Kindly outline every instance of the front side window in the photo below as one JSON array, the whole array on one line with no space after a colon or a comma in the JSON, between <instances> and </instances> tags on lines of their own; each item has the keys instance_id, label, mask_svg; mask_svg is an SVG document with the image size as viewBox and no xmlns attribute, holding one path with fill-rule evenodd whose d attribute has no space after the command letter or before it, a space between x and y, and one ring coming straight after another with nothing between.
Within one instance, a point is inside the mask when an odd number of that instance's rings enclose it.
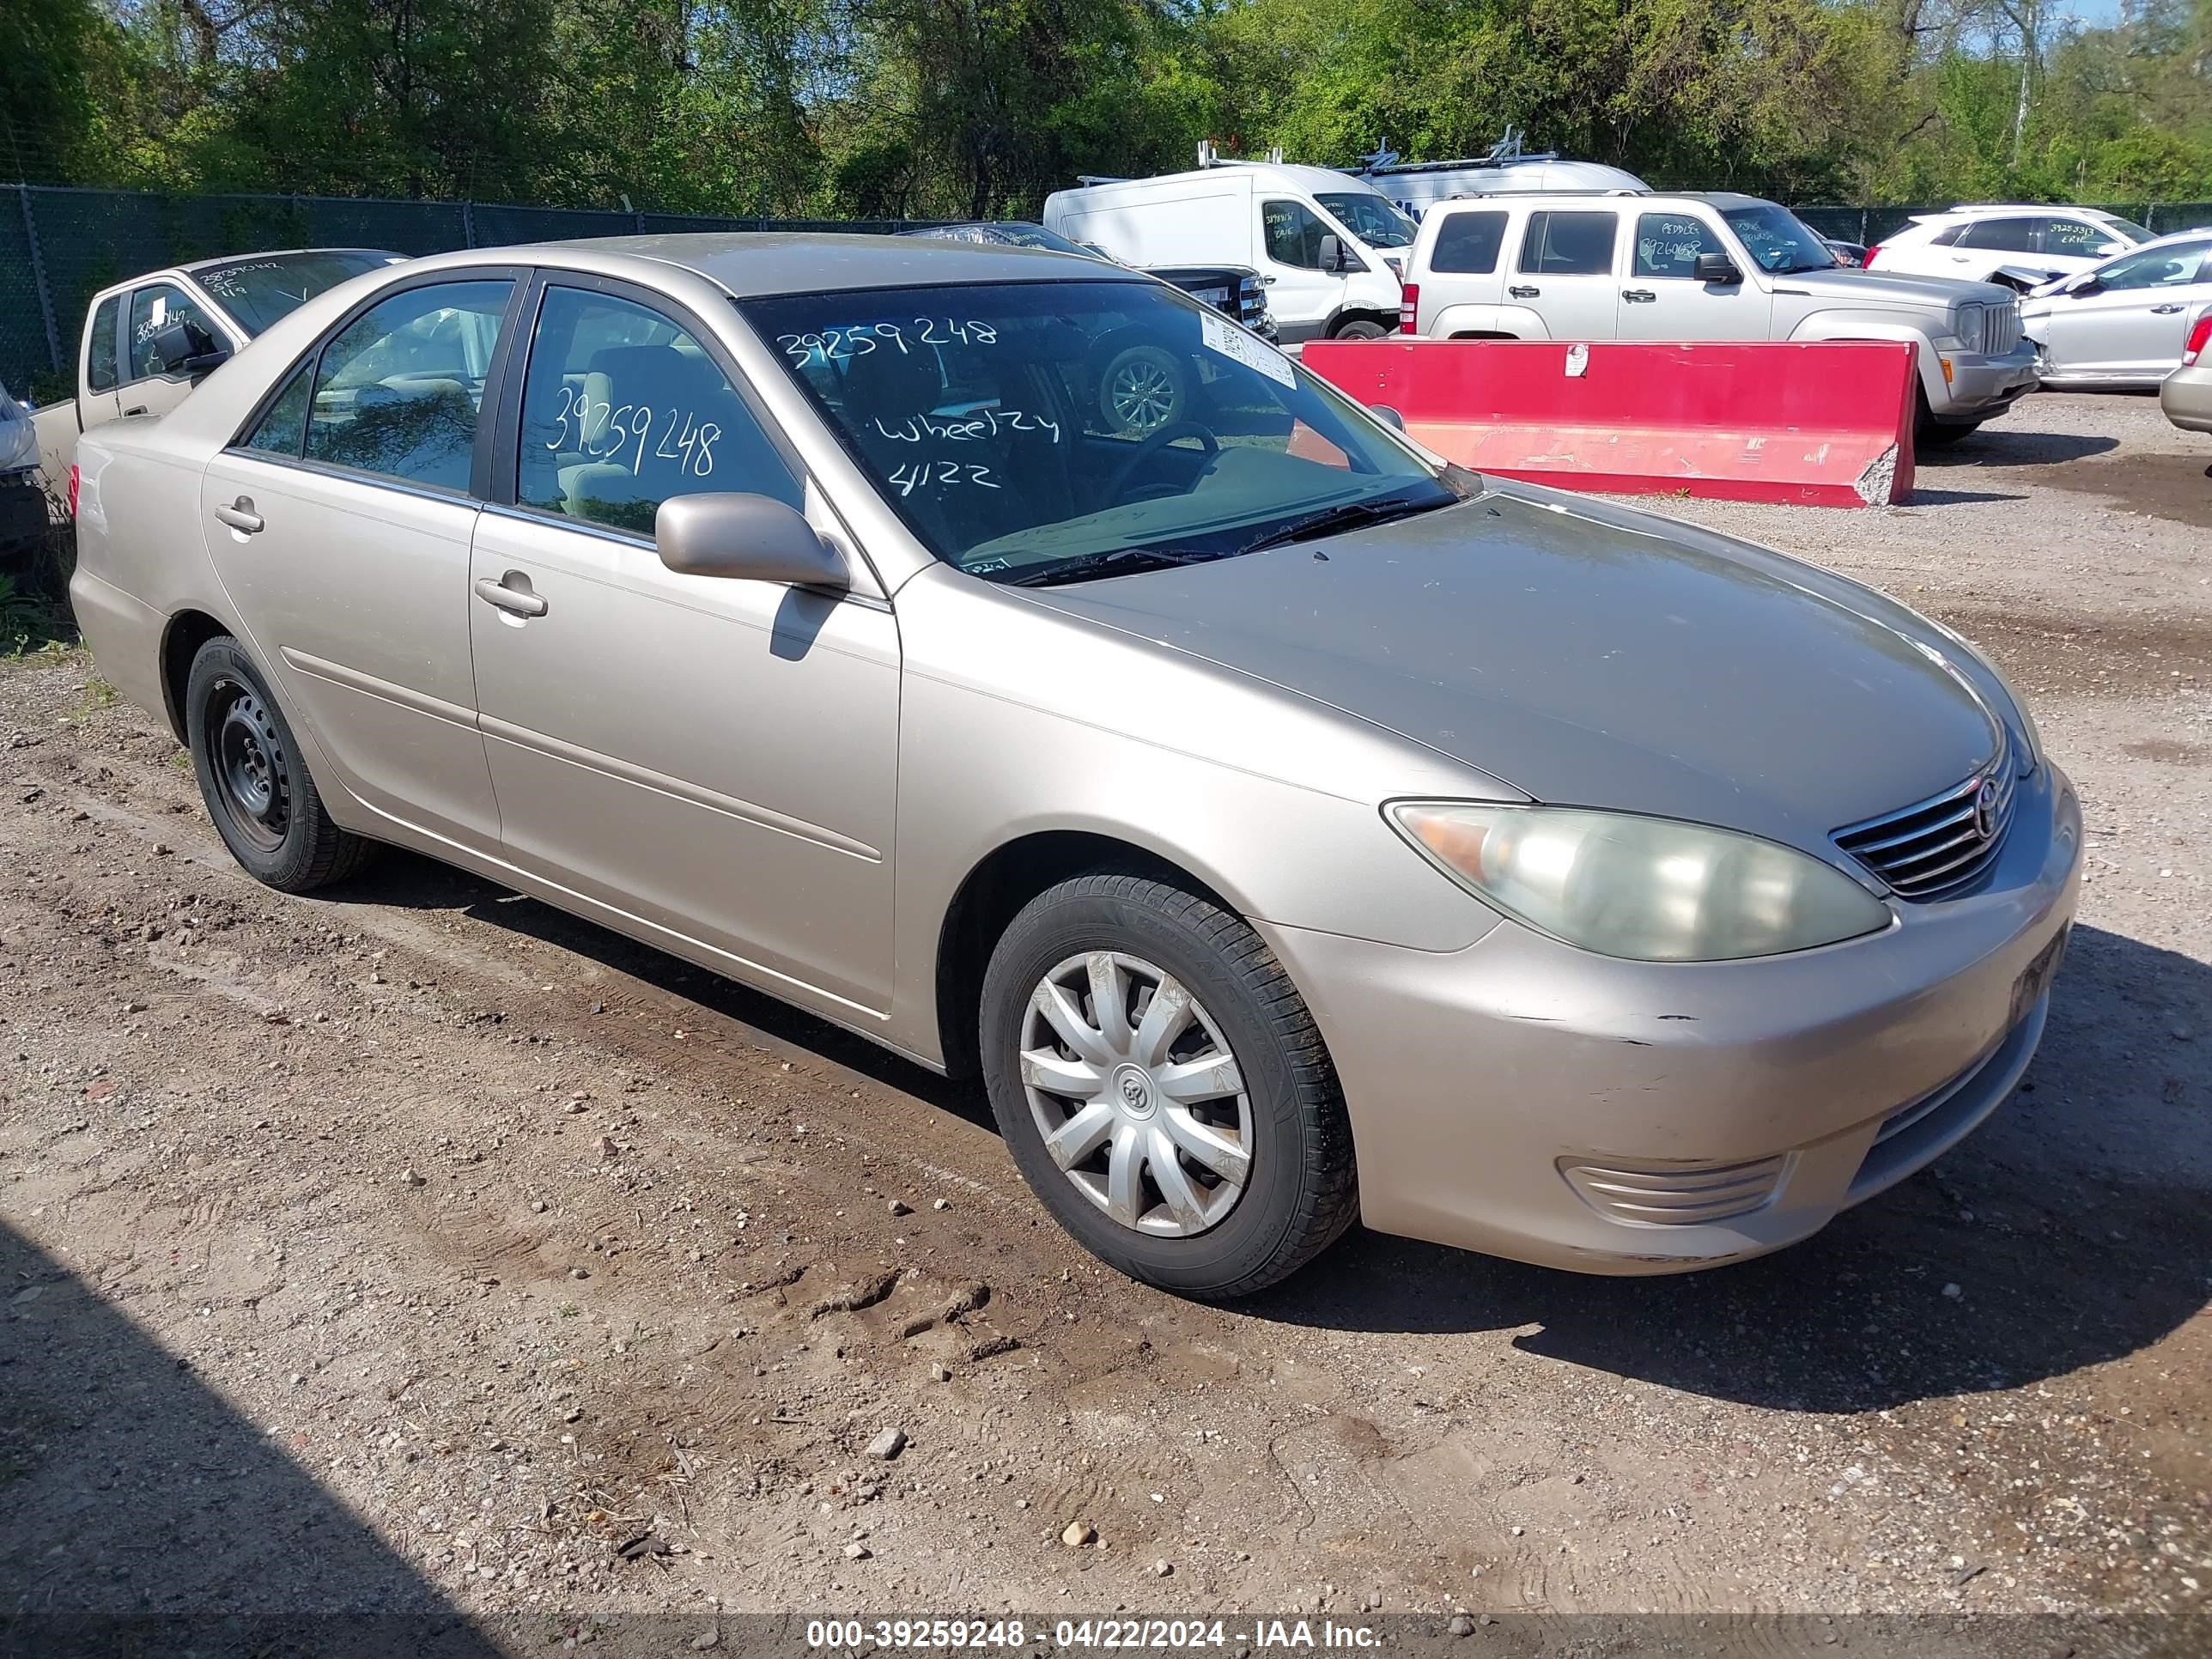
<instances>
[{"instance_id":1,"label":"front side window","mask_svg":"<svg viewBox=\"0 0 2212 1659\"><path fill-rule=\"evenodd\" d=\"M1255 337L1186 295L1153 283L1104 279L843 292L741 301L739 309L880 494L938 558L984 579L1023 584L1078 580L1236 556L1271 542L1449 505L1468 492L1464 475L1432 466L1351 402ZM1137 368L1161 412L1133 423L1121 404Z\"/></svg>"},{"instance_id":2,"label":"front side window","mask_svg":"<svg viewBox=\"0 0 2212 1659\"><path fill-rule=\"evenodd\" d=\"M650 537L662 501L709 491L764 494L799 507L803 491L725 374L690 332L644 305L585 290L558 286L548 288L532 338L523 397L516 500L525 507Z\"/></svg>"},{"instance_id":3,"label":"front side window","mask_svg":"<svg viewBox=\"0 0 2212 1659\"><path fill-rule=\"evenodd\" d=\"M1955 245L1970 248L2022 252L2034 251L2037 220L2023 216L1978 220L1966 226Z\"/></svg>"},{"instance_id":4,"label":"front side window","mask_svg":"<svg viewBox=\"0 0 2212 1659\"><path fill-rule=\"evenodd\" d=\"M2112 291L2177 287L2196 283L2212 248L2212 242L2187 242L2148 248L2110 262L2097 272L2100 289Z\"/></svg>"},{"instance_id":5,"label":"front side window","mask_svg":"<svg viewBox=\"0 0 2212 1659\"><path fill-rule=\"evenodd\" d=\"M306 431L306 459L432 488L467 490L485 379L514 284L501 279L463 281L409 289L381 301L343 329L323 349L314 383Z\"/></svg>"},{"instance_id":6,"label":"front side window","mask_svg":"<svg viewBox=\"0 0 2212 1659\"><path fill-rule=\"evenodd\" d=\"M2075 218L2053 216L2044 221L2042 250L2045 254L2099 259L2123 252L2128 245L2111 226Z\"/></svg>"},{"instance_id":7,"label":"front side window","mask_svg":"<svg viewBox=\"0 0 2212 1659\"><path fill-rule=\"evenodd\" d=\"M139 289L131 295L129 334L129 378L131 381L173 372L161 358L155 343L164 330L180 323L191 323L205 331L210 338L219 343L224 338L203 308L174 285L164 283Z\"/></svg>"},{"instance_id":8,"label":"front side window","mask_svg":"<svg viewBox=\"0 0 2212 1659\"><path fill-rule=\"evenodd\" d=\"M1449 213L1443 218L1431 253L1431 266L1436 272L1457 274L1487 274L1495 272L1509 215L1503 210L1486 210Z\"/></svg>"},{"instance_id":9,"label":"front side window","mask_svg":"<svg viewBox=\"0 0 2212 1659\"><path fill-rule=\"evenodd\" d=\"M1316 197L1322 207L1368 246L1378 248L1411 246L1419 228L1413 220L1386 198L1371 191L1322 192Z\"/></svg>"},{"instance_id":10,"label":"front side window","mask_svg":"<svg viewBox=\"0 0 2212 1659\"><path fill-rule=\"evenodd\" d=\"M122 298L118 295L104 300L97 308L90 322L90 336L88 344L87 380L89 391L100 393L114 389L118 383L117 335Z\"/></svg>"},{"instance_id":11,"label":"front side window","mask_svg":"<svg viewBox=\"0 0 2212 1659\"><path fill-rule=\"evenodd\" d=\"M1639 277L1694 280L1696 260L1701 253L1727 253L1717 234L1698 216L1677 212L1643 213L1638 219L1633 273Z\"/></svg>"},{"instance_id":12,"label":"front side window","mask_svg":"<svg viewBox=\"0 0 2212 1659\"><path fill-rule=\"evenodd\" d=\"M1279 264L1310 270L1322 269L1321 241L1328 232L1321 219L1302 203L1284 199L1269 199L1261 207L1264 244L1267 258Z\"/></svg>"},{"instance_id":13,"label":"front side window","mask_svg":"<svg viewBox=\"0 0 2212 1659\"><path fill-rule=\"evenodd\" d=\"M1608 275L1612 270L1618 215L1609 211L1539 211L1530 214L1520 253L1519 268L1522 272L1554 276Z\"/></svg>"},{"instance_id":14,"label":"front side window","mask_svg":"<svg viewBox=\"0 0 2212 1659\"><path fill-rule=\"evenodd\" d=\"M358 275L399 261L399 256L370 250L332 250L269 255L192 268L191 273L202 289L217 301L251 338L309 299Z\"/></svg>"}]
</instances>

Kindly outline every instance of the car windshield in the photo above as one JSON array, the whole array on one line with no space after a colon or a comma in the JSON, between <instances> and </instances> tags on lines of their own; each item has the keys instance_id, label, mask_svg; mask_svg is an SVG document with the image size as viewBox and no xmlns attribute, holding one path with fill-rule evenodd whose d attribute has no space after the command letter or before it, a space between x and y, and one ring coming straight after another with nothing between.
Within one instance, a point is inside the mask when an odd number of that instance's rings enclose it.
<instances>
[{"instance_id":1,"label":"car windshield","mask_svg":"<svg viewBox=\"0 0 2212 1659\"><path fill-rule=\"evenodd\" d=\"M1097 258L1092 250L1043 226L1023 222L998 222L935 226L901 233L915 238L960 241L977 244L1030 247Z\"/></svg>"},{"instance_id":2,"label":"car windshield","mask_svg":"<svg viewBox=\"0 0 2212 1659\"><path fill-rule=\"evenodd\" d=\"M194 270L191 277L252 337L309 299L355 276L398 261L403 256L374 250L338 250L259 256Z\"/></svg>"},{"instance_id":3,"label":"car windshield","mask_svg":"<svg viewBox=\"0 0 2212 1659\"><path fill-rule=\"evenodd\" d=\"M1414 241L1418 228L1414 222L1387 199L1370 190L1320 193L1315 198L1333 216L1368 245L1376 248L1409 247Z\"/></svg>"},{"instance_id":4,"label":"car windshield","mask_svg":"<svg viewBox=\"0 0 2212 1659\"><path fill-rule=\"evenodd\" d=\"M2154 239L2154 233L2144 227L2115 215L2094 215L2100 222L2111 228L2136 244L2147 242Z\"/></svg>"},{"instance_id":5,"label":"car windshield","mask_svg":"<svg viewBox=\"0 0 2212 1659\"><path fill-rule=\"evenodd\" d=\"M1768 273L1784 274L1834 268L1838 262L1820 236L1788 210L1772 203L1759 203L1723 209L1723 216L1754 260Z\"/></svg>"},{"instance_id":6,"label":"car windshield","mask_svg":"<svg viewBox=\"0 0 2212 1659\"><path fill-rule=\"evenodd\" d=\"M842 292L740 301L739 310L783 363L878 489L937 557L971 574L1001 581L1045 582L1234 556L1267 542L1448 505L1469 493L1468 474L1438 470L1385 427L1254 335L1164 284L1144 281L1075 280Z\"/></svg>"}]
</instances>

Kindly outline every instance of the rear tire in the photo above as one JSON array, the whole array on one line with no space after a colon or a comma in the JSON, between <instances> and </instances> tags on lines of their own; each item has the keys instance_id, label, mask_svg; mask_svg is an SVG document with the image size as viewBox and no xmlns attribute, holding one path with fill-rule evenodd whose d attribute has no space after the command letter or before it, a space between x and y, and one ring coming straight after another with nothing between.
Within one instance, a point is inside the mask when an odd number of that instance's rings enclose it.
<instances>
[{"instance_id":1,"label":"rear tire","mask_svg":"<svg viewBox=\"0 0 2212 1659\"><path fill-rule=\"evenodd\" d=\"M1056 1220L1092 1254L1128 1276L1194 1299L1248 1296L1294 1273L1337 1238L1357 1218L1357 1188L1349 1123L1332 1065L1310 1012L1273 952L1243 920L1205 899L1139 874L1096 872L1064 882L1030 901L999 939L985 975L979 1028L983 1069L994 1115L1018 1168ZM1057 1018L1044 1012L1058 987Z\"/></svg>"},{"instance_id":2,"label":"rear tire","mask_svg":"<svg viewBox=\"0 0 2212 1659\"><path fill-rule=\"evenodd\" d=\"M1390 331L1379 324L1370 320L1358 319L1342 325L1330 337L1337 339L1377 340L1387 337Z\"/></svg>"},{"instance_id":3,"label":"rear tire","mask_svg":"<svg viewBox=\"0 0 2212 1659\"><path fill-rule=\"evenodd\" d=\"M216 829L240 865L258 879L279 890L301 894L351 876L373 855L376 844L336 825L325 809L289 727L257 668L231 637L220 636L204 643L192 659L184 702L186 732L203 799Z\"/></svg>"}]
</instances>

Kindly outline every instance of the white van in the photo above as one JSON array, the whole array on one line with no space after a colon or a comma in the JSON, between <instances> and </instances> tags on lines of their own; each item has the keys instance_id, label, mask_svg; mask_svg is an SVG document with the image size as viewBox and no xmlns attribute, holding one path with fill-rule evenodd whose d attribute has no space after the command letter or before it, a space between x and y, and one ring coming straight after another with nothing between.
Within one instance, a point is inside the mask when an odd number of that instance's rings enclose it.
<instances>
[{"instance_id":1,"label":"white van","mask_svg":"<svg viewBox=\"0 0 2212 1659\"><path fill-rule=\"evenodd\" d=\"M1417 228L1373 186L1331 168L1274 162L1220 161L1190 172L1148 179L1094 183L1048 195L1042 213L1046 228L1139 267L1208 262L1252 267L1267 289L1267 307L1285 344L1322 337L1379 337L1397 328L1402 265Z\"/></svg>"}]
</instances>

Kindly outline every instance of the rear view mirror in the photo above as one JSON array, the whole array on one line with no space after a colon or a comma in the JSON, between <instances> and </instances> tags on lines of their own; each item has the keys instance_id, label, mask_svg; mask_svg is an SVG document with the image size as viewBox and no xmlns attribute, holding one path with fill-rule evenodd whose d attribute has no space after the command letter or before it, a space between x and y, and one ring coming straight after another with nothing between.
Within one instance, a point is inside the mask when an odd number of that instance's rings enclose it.
<instances>
[{"instance_id":1,"label":"rear view mirror","mask_svg":"<svg viewBox=\"0 0 2212 1659\"><path fill-rule=\"evenodd\" d=\"M665 567L679 574L769 581L842 591L850 587L849 574L842 556L827 545L797 508L763 495L743 493L708 493L675 497L662 502L656 514L655 532L659 556Z\"/></svg>"},{"instance_id":2,"label":"rear view mirror","mask_svg":"<svg viewBox=\"0 0 2212 1659\"><path fill-rule=\"evenodd\" d=\"M158 331L152 339L152 352L160 373L187 374L197 380L229 359L230 352L218 343L204 327L187 318L182 319Z\"/></svg>"},{"instance_id":3,"label":"rear view mirror","mask_svg":"<svg viewBox=\"0 0 2212 1659\"><path fill-rule=\"evenodd\" d=\"M1692 272L1695 279L1701 283L1726 285L1740 283L1743 281L1742 274L1731 258L1724 253L1708 252L1697 254Z\"/></svg>"}]
</instances>

